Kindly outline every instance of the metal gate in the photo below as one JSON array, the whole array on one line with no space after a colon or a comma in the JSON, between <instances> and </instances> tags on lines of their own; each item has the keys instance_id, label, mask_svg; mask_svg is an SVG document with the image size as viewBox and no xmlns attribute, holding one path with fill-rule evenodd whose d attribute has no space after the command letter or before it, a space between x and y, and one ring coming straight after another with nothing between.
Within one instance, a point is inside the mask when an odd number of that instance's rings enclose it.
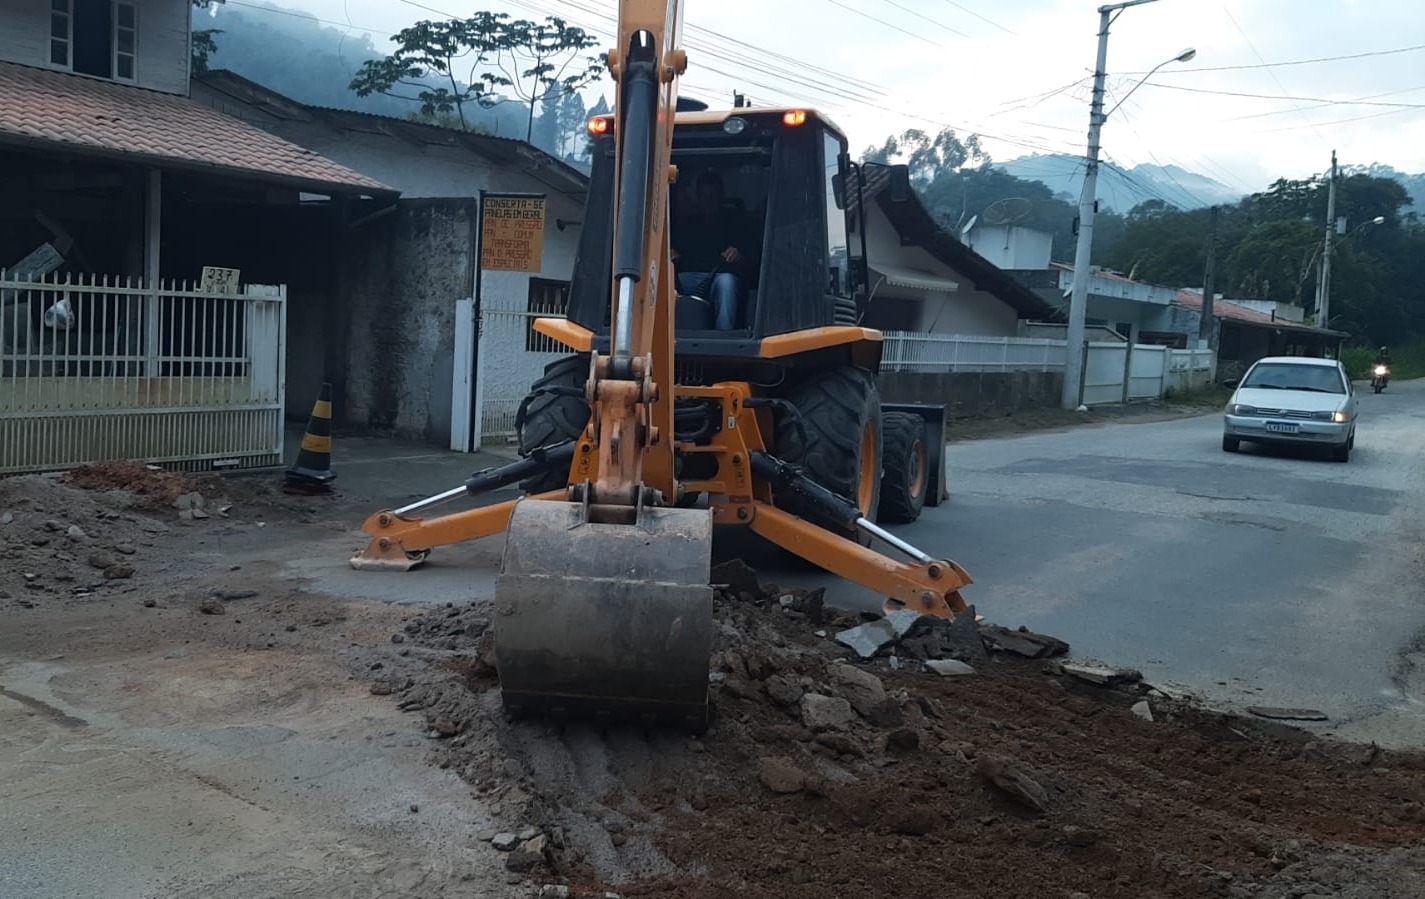
<instances>
[{"instance_id":1,"label":"metal gate","mask_svg":"<svg viewBox=\"0 0 1425 899\"><path fill-rule=\"evenodd\" d=\"M480 317L478 382L481 434L485 442L513 442L516 436L515 421L517 410L535 380L542 376L546 365L569 354L568 348L533 330L533 319L540 317L562 317L566 314L568 282L530 277L527 296L522 297L512 291L484 298Z\"/></svg>"},{"instance_id":2,"label":"metal gate","mask_svg":"<svg viewBox=\"0 0 1425 899\"><path fill-rule=\"evenodd\" d=\"M200 290L190 283L160 282L156 288L133 278L64 275L35 280L0 273L0 473L58 470L98 461L135 460L191 470L258 468L280 465L283 459L283 396L285 376L285 286L247 285L239 290Z\"/></svg>"}]
</instances>

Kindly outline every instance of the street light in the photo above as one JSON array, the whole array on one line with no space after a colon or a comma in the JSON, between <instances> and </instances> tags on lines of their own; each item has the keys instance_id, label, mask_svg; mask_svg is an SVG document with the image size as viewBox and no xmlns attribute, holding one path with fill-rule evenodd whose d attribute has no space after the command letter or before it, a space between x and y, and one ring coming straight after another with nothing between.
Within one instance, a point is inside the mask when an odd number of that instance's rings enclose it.
<instances>
[{"instance_id":1,"label":"street light","mask_svg":"<svg viewBox=\"0 0 1425 899\"><path fill-rule=\"evenodd\" d=\"M1079 225L1067 335L1066 360L1061 403L1064 409L1075 409L1079 406L1083 371L1083 353L1092 235L1096 210L1096 188L1101 127L1107 116L1102 112L1103 102L1108 32L1115 12L1156 0L1126 0L1122 2L1099 7L1100 25L1090 118L1085 178L1080 202ZM1115 111L1127 97L1160 68L1174 62L1185 62L1195 58L1196 51L1190 48L1155 67L1128 92L1110 112Z\"/></svg>"}]
</instances>

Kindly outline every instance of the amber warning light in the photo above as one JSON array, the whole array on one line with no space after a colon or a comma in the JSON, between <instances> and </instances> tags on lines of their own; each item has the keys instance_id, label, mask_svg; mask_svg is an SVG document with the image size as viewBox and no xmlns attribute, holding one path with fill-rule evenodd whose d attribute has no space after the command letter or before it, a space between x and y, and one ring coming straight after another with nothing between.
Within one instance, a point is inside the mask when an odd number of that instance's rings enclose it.
<instances>
[{"instance_id":1,"label":"amber warning light","mask_svg":"<svg viewBox=\"0 0 1425 899\"><path fill-rule=\"evenodd\" d=\"M802 110L794 110L784 113L783 120L785 125L793 127L799 126L805 123L807 116L806 112Z\"/></svg>"},{"instance_id":2,"label":"amber warning light","mask_svg":"<svg viewBox=\"0 0 1425 899\"><path fill-rule=\"evenodd\" d=\"M587 126L589 133L595 135L601 135L609 132L611 125L611 120L606 117L595 117L588 121Z\"/></svg>"}]
</instances>

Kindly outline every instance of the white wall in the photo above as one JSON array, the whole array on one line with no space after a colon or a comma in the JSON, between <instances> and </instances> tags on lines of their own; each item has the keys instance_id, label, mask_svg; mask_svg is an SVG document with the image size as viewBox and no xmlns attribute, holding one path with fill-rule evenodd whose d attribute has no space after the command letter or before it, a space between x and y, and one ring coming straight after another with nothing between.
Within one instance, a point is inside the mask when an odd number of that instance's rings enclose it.
<instances>
[{"instance_id":1,"label":"white wall","mask_svg":"<svg viewBox=\"0 0 1425 899\"><path fill-rule=\"evenodd\" d=\"M868 322L874 322L877 301L884 297L901 306L907 301L920 303L920 312L913 329L940 334L960 334L986 336L1015 336L1018 328L1018 317L1014 309L987 292L978 290L968 278L950 268L922 248L901 246L899 236L886 218L872 205L867 228L867 248L874 292ZM876 288L875 266L878 261L889 265L930 272L958 283L960 289L950 292L931 292L883 284Z\"/></svg>"},{"instance_id":2,"label":"white wall","mask_svg":"<svg viewBox=\"0 0 1425 899\"><path fill-rule=\"evenodd\" d=\"M186 95L188 91L190 0L135 0L138 32L136 40L135 82L114 81L163 92ZM64 71L69 69L50 65L50 0L3 0L0 4L0 60Z\"/></svg>"}]
</instances>

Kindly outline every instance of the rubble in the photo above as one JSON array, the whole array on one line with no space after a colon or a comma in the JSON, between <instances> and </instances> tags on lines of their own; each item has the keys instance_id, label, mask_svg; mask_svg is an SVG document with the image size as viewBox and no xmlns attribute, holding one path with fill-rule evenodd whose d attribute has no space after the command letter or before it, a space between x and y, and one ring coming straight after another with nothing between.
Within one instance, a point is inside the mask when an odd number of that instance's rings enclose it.
<instances>
[{"instance_id":1,"label":"rubble","mask_svg":"<svg viewBox=\"0 0 1425 899\"><path fill-rule=\"evenodd\" d=\"M1142 678L1141 673L1134 669L1112 666L1097 660L1089 660L1064 661L1057 666L1060 671L1081 681L1100 686L1112 686L1139 682Z\"/></svg>"},{"instance_id":2,"label":"rubble","mask_svg":"<svg viewBox=\"0 0 1425 899\"><path fill-rule=\"evenodd\" d=\"M801 718L804 725L814 731L837 730L846 730L851 726L855 713L852 706L846 699L813 693L808 693L801 698Z\"/></svg>"},{"instance_id":3,"label":"rubble","mask_svg":"<svg viewBox=\"0 0 1425 899\"><path fill-rule=\"evenodd\" d=\"M976 673L973 667L957 659L933 659L924 663L928 669L943 677L954 677L972 675Z\"/></svg>"},{"instance_id":4,"label":"rubble","mask_svg":"<svg viewBox=\"0 0 1425 899\"><path fill-rule=\"evenodd\" d=\"M1049 804L1048 796L1042 785L1011 759L998 755L983 755L975 762L975 773L1027 808L1039 813L1047 812Z\"/></svg>"},{"instance_id":5,"label":"rubble","mask_svg":"<svg viewBox=\"0 0 1425 899\"><path fill-rule=\"evenodd\" d=\"M757 775L762 784L775 793L798 793L804 788L806 782L805 773L792 762L785 758L768 757L757 760Z\"/></svg>"},{"instance_id":6,"label":"rubble","mask_svg":"<svg viewBox=\"0 0 1425 899\"><path fill-rule=\"evenodd\" d=\"M1282 720L1329 721L1329 716L1318 710L1252 706L1247 709L1249 713L1265 718Z\"/></svg>"},{"instance_id":7,"label":"rubble","mask_svg":"<svg viewBox=\"0 0 1425 899\"><path fill-rule=\"evenodd\" d=\"M1140 700L1131 707L1131 712L1136 716L1151 723L1154 719L1150 704L1147 700Z\"/></svg>"},{"instance_id":8,"label":"rubble","mask_svg":"<svg viewBox=\"0 0 1425 899\"><path fill-rule=\"evenodd\" d=\"M989 648L994 651L1005 652L1032 659L1045 658L1066 654L1069 650L1069 644L1059 639L1035 633L1024 627L1013 630L995 625L981 624L981 634Z\"/></svg>"}]
</instances>

